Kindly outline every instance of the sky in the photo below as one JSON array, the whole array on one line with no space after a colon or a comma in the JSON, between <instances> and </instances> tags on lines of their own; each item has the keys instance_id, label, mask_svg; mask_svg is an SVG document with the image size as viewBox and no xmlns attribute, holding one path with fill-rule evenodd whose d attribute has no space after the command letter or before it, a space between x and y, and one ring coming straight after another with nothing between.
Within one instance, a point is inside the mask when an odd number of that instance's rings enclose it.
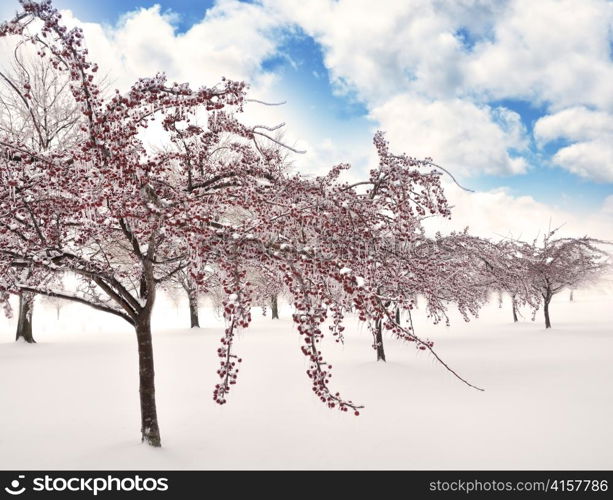
<instances>
[{"instance_id":1,"label":"sky","mask_svg":"<svg viewBox=\"0 0 613 500\"><path fill-rule=\"evenodd\" d=\"M96 2L54 0L67 23L82 26L92 58L99 63L113 86L125 91L136 78L165 71L171 80L213 85L223 76L250 82L252 97L287 103L282 106L247 109L245 119L269 124L286 123L285 140L308 152L295 158L296 169L317 175L338 162L351 162L357 178L376 162L371 137L378 128L385 131L393 149L418 157L430 156L474 192L469 193L448 182L448 196L454 207L453 228L469 226L473 232L532 237L550 227L562 226L569 234L613 238L613 2L605 0L384 0L376 4L366 0L206 0L132 0ZM6 19L19 7L15 0L2 0L0 17Z\"/></svg>"}]
</instances>

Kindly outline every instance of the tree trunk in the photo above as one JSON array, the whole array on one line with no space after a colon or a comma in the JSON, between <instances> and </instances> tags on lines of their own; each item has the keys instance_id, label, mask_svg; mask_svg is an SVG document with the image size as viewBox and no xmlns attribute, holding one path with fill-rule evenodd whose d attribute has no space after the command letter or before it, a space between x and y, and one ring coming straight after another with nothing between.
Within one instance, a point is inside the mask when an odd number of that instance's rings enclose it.
<instances>
[{"instance_id":1,"label":"tree trunk","mask_svg":"<svg viewBox=\"0 0 613 500\"><path fill-rule=\"evenodd\" d=\"M400 309L401 308L397 307L395 313L395 320L398 325L400 325L401 321L401 316Z\"/></svg>"},{"instance_id":2,"label":"tree trunk","mask_svg":"<svg viewBox=\"0 0 613 500\"><path fill-rule=\"evenodd\" d=\"M549 311L549 306L551 299L551 297L546 297L544 303L544 309L545 323L546 329L552 328L551 327L551 325Z\"/></svg>"},{"instance_id":3,"label":"tree trunk","mask_svg":"<svg viewBox=\"0 0 613 500\"><path fill-rule=\"evenodd\" d=\"M574 290L571 289L570 293L570 297L569 298L571 302L574 301Z\"/></svg>"},{"instance_id":4,"label":"tree trunk","mask_svg":"<svg viewBox=\"0 0 613 500\"><path fill-rule=\"evenodd\" d=\"M22 339L28 343L35 343L32 331L32 316L34 304L34 295L27 292L22 292L19 296L19 308L18 323L16 333L16 341Z\"/></svg>"},{"instance_id":5,"label":"tree trunk","mask_svg":"<svg viewBox=\"0 0 613 500\"><path fill-rule=\"evenodd\" d=\"M188 295L190 315L190 322L191 328L200 328L199 322L198 299L194 291L188 291Z\"/></svg>"},{"instance_id":6,"label":"tree trunk","mask_svg":"<svg viewBox=\"0 0 613 500\"><path fill-rule=\"evenodd\" d=\"M386 361L385 353L384 349L382 333L382 320L377 320L375 327L375 340L377 355L377 361Z\"/></svg>"},{"instance_id":7,"label":"tree trunk","mask_svg":"<svg viewBox=\"0 0 613 500\"><path fill-rule=\"evenodd\" d=\"M161 447L161 442L156 409L154 375L154 365L150 319L150 312L144 312L142 317L139 318L136 324L136 332L138 344L139 362L140 401L141 415L141 427L142 441L152 446L157 447Z\"/></svg>"},{"instance_id":8,"label":"tree trunk","mask_svg":"<svg viewBox=\"0 0 613 500\"><path fill-rule=\"evenodd\" d=\"M140 277L139 296L144 299L147 295L147 282L145 277L144 275Z\"/></svg>"},{"instance_id":9,"label":"tree trunk","mask_svg":"<svg viewBox=\"0 0 613 500\"><path fill-rule=\"evenodd\" d=\"M271 296L271 305L272 319L279 319L278 306L278 296L279 295L275 294Z\"/></svg>"},{"instance_id":10,"label":"tree trunk","mask_svg":"<svg viewBox=\"0 0 613 500\"><path fill-rule=\"evenodd\" d=\"M512 298L512 305L513 319L515 323L518 322L517 309L516 303L514 298Z\"/></svg>"},{"instance_id":11,"label":"tree trunk","mask_svg":"<svg viewBox=\"0 0 613 500\"><path fill-rule=\"evenodd\" d=\"M193 283L192 279L188 273L185 273L183 277L180 282L182 287L186 293L188 298L190 317L190 328L200 328L199 322L198 299L197 287Z\"/></svg>"}]
</instances>

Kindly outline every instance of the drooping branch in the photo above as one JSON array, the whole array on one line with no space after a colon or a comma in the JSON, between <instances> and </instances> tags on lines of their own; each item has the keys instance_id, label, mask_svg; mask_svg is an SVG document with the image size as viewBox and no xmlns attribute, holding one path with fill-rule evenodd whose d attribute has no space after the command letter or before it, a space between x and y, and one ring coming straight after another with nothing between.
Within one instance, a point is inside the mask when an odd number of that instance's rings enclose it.
<instances>
[{"instance_id":1,"label":"drooping branch","mask_svg":"<svg viewBox=\"0 0 613 500\"><path fill-rule=\"evenodd\" d=\"M18 287L23 291L34 293L34 294L57 298L75 302L86 305L95 309L115 315L123 319L133 326L135 325L135 321L128 315L114 309L87 300L82 298L67 294L25 286Z\"/></svg>"}]
</instances>

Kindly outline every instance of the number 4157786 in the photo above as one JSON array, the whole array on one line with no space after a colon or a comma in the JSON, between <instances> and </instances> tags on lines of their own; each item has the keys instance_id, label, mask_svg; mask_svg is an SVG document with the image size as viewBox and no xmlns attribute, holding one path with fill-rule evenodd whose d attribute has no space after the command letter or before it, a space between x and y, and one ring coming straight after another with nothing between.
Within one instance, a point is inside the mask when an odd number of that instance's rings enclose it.
<instances>
[{"instance_id":1,"label":"number 4157786","mask_svg":"<svg viewBox=\"0 0 613 500\"><path fill-rule=\"evenodd\" d=\"M549 490L553 491L568 492L574 492L578 491L589 492L589 491L596 492L606 492L608 489L608 480L576 479L565 479L563 480L553 480L549 485Z\"/></svg>"}]
</instances>

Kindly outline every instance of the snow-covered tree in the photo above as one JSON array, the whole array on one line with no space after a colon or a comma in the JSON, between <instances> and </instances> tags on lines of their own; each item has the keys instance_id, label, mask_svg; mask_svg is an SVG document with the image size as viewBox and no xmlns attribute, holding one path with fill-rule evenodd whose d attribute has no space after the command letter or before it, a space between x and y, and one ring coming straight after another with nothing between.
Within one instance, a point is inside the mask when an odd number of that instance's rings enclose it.
<instances>
[{"instance_id":1,"label":"snow-covered tree","mask_svg":"<svg viewBox=\"0 0 613 500\"><path fill-rule=\"evenodd\" d=\"M533 293L532 282L529 270L524 258L521 245L517 241L510 239L505 239L495 242L480 239L479 252L476 257L484 262L483 271L492 292L497 294L500 305L502 308L503 294L510 297L513 322L518 322L519 307L528 306L538 308L540 301Z\"/></svg>"},{"instance_id":2,"label":"snow-covered tree","mask_svg":"<svg viewBox=\"0 0 613 500\"><path fill-rule=\"evenodd\" d=\"M387 253L364 255L364 248L375 248L382 237L410 243L421 235L421 218L427 214L447 217L450 213L440 182L441 173L429 161L391 153L381 132L374 137L380 164L362 181L350 185L339 178L348 165L335 166L327 175L314 178L288 173L279 141L269 133L273 127L243 125L237 117L246 101L246 84L224 80L216 86L193 90L186 84L168 84L163 74L138 80L127 93L105 99L96 83L97 66L88 60L81 29L65 29L51 3L22 0L23 12L0 26L0 36L13 35L33 43L44 57L69 77L71 94L81 116L81 130L86 138L80 145L41 151L12 137L0 136L0 186L8 186L0 201L0 292L8 308L7 294L29 292L79 302L122 318L135 328L138 347L142 440L156 447L161 445L155 397L151 315L159 286L187 267L194 283L201 288L209 277L205 265L213 265L224 292L223 309L226 326L218 353L220 359L219 378L213 396L216 403L225 404L232 385L236 383L240 361L234 343L238 329L249 327L256 292L248 277L250 269L267 269L282 276L294 314L315 395L331 408L358 413L360 406L330 388L331 369L320 349L323 322L331 315L333 332L341 336L345 305L350 303L364 321L380 320L384 329L428 352L459 378L434 351L431 342L420 339L410 327L400 326L385 304L391 300L402 309L411 309L407 298L378 292L378 271L362 276L363 270L384 266L391 280L401 271L418 278L429 271L423 261L405 261ZM72 290L56 289L53 282L37 286L20 278L19 269L24 266L54 274L71 273L80 281ZM175 147L152 151L145 146L140 133L154 122L160 125L167 141ZM195 118L207 114L206 126L194 126Z\"/></svg>"},{"instance_id":3,"label":"snow-covered tree","mask_svg":"<svg viewBox=\"0 0 613 500\"><path fill-rule=\"evenodd\" d=\"M550 304L553 296L567 288L574 289L594 282L601 278L610 267L609 256L603 247L606 242L585 236L580 238L556 237L557 230L551 230L546 233L540 241L536 239L531 243L526 243L521 245L522 258L530 279L535 300L542 299L546 328L551 328L550 311Z\"/></svg>"},{"instance_id":4,"label":"snow-covered tree","mask_svg":"<svg viewBox=\"0 0 613 500\"><path fill-rule=\"evenodd\" d=\"M79 137L78 123L81 116L77 111L68 87L69 79L62 73L30 51L27 46L7 43L5 47L7 56L4 64L0 69L0 134L12 142L26 144L32 151L43 152L50 151L59 146L76 145ZM34 303L34 294L22 290L18 293L19 303L19 310L16 334L16 340L23 340L28 343L35 343L32 328L32 322ZM21 270L22 280L39 283L47 277L40 270L29 266Z\"/></svg>"},{"instance_id":5,"label":"snow-covered tree","mask_svg":"<svg viewBox=\"0 0 613 500\"><path fill-rule=\"evenodd\" d=\"M271 315L271 319L279 319L279 297L283 292L283 276L274 270L264 268L251 270L249 279L254 283L254 288L256 292L258 302L263 309L264 315L269 308Z\"/></svg>"},{"instance_id":6,"label":"snow-covered tree","mask_svg":"<svg viewBox=\"0 0 613 500\"><path fill-rule=\"evenodd\" d=\"M467 322L471 316L476 317L481 306L487 301L488 289L480 272L483 263L474 256L481 253L481 241L464 233L452 233L445 236L437 234L432 238L423 236L409 243L387 240L372 254L378 257L372 260L369 251L364 254L369 256L363 263L365 267L361 274L367 277L369 282L379 284L377 292L386 297L385 305L388 312L368 324L373 337L373 347L377 353L377 360L385 361L385 352L383 344L383 320L385 315L394 314L396 323L400 323L401 311L405 310L410 320L417 299L420 295L426 304L425 313L435 324L443 321L449 324L448 307L455 306Z\"/></svg>"}]
</instances>

